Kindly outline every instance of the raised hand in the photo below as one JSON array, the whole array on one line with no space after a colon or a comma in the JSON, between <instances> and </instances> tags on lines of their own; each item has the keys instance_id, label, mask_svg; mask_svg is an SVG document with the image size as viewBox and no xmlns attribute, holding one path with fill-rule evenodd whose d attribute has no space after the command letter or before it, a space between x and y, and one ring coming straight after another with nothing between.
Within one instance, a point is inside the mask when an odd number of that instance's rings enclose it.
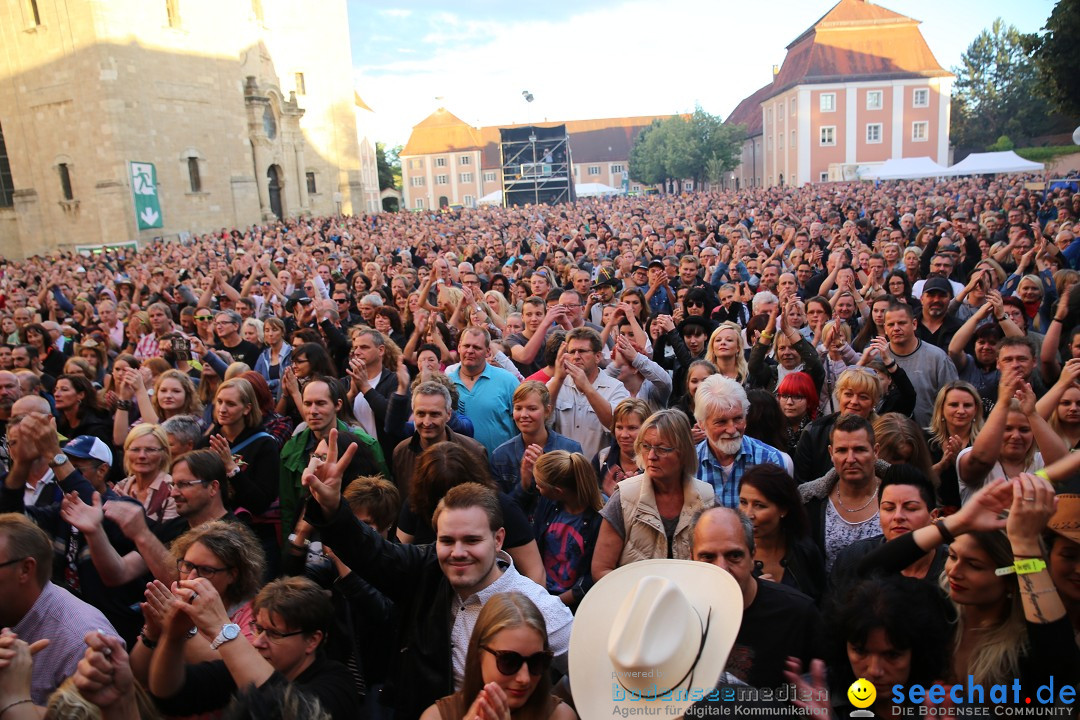
<instances>
[{"instance_id":1,"label":"raised hand","mask_svg":"<svg viewBox=\"0 0 1080 720\"><path fill-rule=\"evenodd\" d=\"M327 443L327 458L324 463L313 457L302 476L302 483L316 500L327 516L334 514L340 505L342 479L345 471L356 452L357 446L352 442L339 460L338 455L338 433L336 428L330 431Z\"/></svg>"},{"instance_id":2,"label":"raised hand","mask_svg":"<svg viewBox=\"0 0 1080 720\"><path fill-rule=\"evenodd\" d=\"M1055 490L1049 481L1033 474L1023 473L1011 480L1012 502L1005 525L1006 531L1015 552L1020 552L1017 546L1023 546L1025 554L1041 554L1039 538L1056 508Z\"/></svg>"}]
</instances>

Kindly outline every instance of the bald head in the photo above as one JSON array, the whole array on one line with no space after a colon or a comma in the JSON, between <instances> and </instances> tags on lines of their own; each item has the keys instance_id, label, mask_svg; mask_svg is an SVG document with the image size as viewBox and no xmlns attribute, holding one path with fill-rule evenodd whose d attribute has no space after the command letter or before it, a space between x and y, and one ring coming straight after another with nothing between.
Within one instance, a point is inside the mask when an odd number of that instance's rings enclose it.
<instances>
[{"instance_id":1,"label":"bald head","mask_svg":"<svg viewBox=\"0 0 1080 720\"><path fill-rule=\"evenodd\" d=\"M13 416L34 413L42 413L47 415L51 415L51 409L47 400L37 395L31 395L18 398L10 409Z\"/></svg>"}]
</instances>

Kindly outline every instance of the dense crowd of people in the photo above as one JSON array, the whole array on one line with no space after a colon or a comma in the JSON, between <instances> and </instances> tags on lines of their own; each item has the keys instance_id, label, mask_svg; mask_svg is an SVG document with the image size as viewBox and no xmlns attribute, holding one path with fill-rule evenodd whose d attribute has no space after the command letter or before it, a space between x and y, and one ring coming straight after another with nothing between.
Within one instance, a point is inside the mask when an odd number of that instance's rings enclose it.
<instances>
[{"instance_id":1,"label":"dense crowd of people","mask_svg":"<svg viewBox=\"0 0 1080 720\"><path fill-rule=\"evenodd\" d=\"M1019 176L996 178L841 184L589 200L563 205L297 219L128 249L0 261L0 720L36 717L297 717L498 720L611 716L628 693L641 703L686 700L679 712L707 711L693 687L768 690L794 683L804 710L847 717L851 682L864 677L877 691L869 711L888 718L930 701L896 687L962 688L1009 686L1075 688L1080 674L1080 343L1080 193ZM650 691L633 684L649 667L664 669ZM1051 692L1050 706L1073 702Z\"/></svg>"}]
</instances>

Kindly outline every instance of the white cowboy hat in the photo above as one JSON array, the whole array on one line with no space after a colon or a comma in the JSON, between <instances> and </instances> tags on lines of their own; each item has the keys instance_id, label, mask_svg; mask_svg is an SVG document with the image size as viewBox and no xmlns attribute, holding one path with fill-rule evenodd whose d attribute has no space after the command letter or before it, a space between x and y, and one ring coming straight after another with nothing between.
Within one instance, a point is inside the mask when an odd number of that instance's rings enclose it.
<instances>
[{"instance_id":1,"label":"white cowboy hat","mask_svg":"<svg viewBox=\"0 0 1080 720\"><path fill-rule=\"evenodd\" d=\"M648 560L631 563L612 571L589 590L577 610L570 640L569 655L570 688L581 720L607 720L621 708L663 707L664 717L681 717L692 704L712 692L725 667L741 623L744 600L737 582L729 573L711 564L682 560Z\"/></svg>"}]
</instances>

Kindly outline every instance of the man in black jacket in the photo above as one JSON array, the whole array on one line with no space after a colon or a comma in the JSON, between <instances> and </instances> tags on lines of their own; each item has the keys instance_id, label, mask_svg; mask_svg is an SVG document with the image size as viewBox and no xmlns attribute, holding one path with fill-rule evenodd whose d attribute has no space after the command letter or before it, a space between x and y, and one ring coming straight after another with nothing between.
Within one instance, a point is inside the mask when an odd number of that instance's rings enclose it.
<instances>
[{"instance_id":1,"label":"man in black jacket","mask_svg":"<svg viewBox=\"0 0 1080 720\"><path fill-rule=\"evenodd\" d=\"M461 685L466 651L478 613L493 594L514 591L524 593L544 615L556 666L565 672L572 616L560 600L515 569L508 555L501 551L503 538L502 513L495 490L471 482L451 488L437 507L433 520L438 538L435 544L418 546L393 544L356 518L341 501L340 481L354 451L351 446L339 461L336 450L336 430L332 430L326 462L304 474L303 482L312 495L304 518L320 531L325 544L352 570L395 603L401 618L399 663L388 680L387 700L395 702L397 718L416 718L437 699L450 694Z\"/></svg>"}]
</instances>

